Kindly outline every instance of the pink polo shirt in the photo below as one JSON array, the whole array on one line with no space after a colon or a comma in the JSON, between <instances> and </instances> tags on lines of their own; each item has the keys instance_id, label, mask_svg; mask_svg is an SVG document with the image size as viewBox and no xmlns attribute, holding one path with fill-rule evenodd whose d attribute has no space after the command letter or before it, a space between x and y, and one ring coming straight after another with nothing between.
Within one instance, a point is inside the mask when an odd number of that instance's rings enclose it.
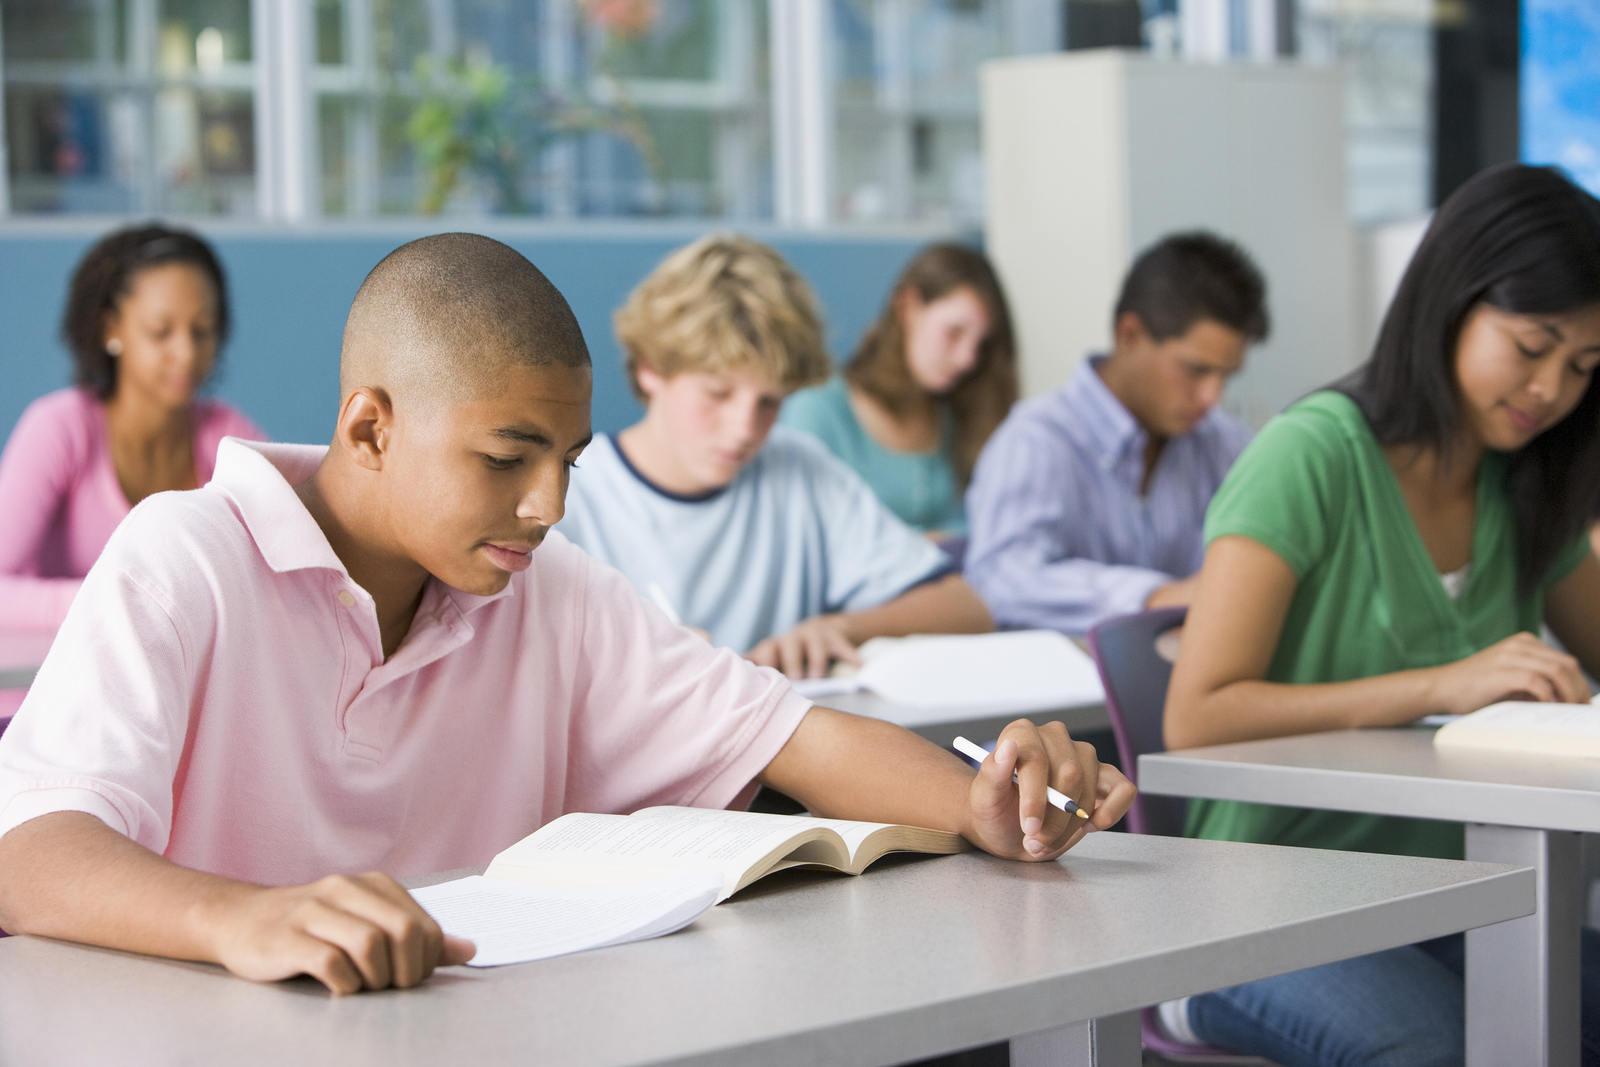
<instances>
[{"instance_id":1,"label":"pink polo shirt","mask_svg":"<svg viewBox=\"0 0 1600 1067\"><path fill-rule=\"evenodd\" d=\"M179 864L263 884L299 884L330 873L378 869L399 877L486 863L495 853L566 811L625 812L656 803L724 807L739 798L785 743L810 706L777 674L710 646L643 602L619 574L553 533L498 595L480 598L430 580L407 638L385 663L373 601L349 576L292 488L312 474L325 449L229 441L219 449L214 480L198 491L156 494L133 509L88 575L22 708L0 742L0 833L50 811L81 810Z\"/></svg>"},{"instance_id":2,"label":"pink polo shirt","mask_svg":"<svg viewBox=\"0 0 1600 1067\"><path fill-rule=\"evenodd\" d=\"M118 480L111 455L104 405L82 388L65 388L38 398L21 414L0 458L0 628L49 629L59 626L81 581L131 507ZM198 485L203 485L212 478L216 451L225 435L260 440L265 435L241 412L217 400L199 399L192 404L193 452Z\"/></svg>"}]
</instances>

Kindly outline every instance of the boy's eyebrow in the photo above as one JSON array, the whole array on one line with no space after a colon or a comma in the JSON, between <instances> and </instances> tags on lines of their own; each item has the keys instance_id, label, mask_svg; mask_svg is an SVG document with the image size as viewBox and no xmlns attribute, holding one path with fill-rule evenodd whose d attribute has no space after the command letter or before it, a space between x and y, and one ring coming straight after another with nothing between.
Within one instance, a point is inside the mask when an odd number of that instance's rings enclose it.
<instances>
[{"instance_id":1,"label":"boy's eyebrow","mask_svg":"<svg viewBox=\"0 0 1600 1067\"><path fill-rule=\"evenodd\" d=\"M495 428L490 431L491 436L507 441L553 447L554 442L543 432L526 430L508 426ZM586 447L593 439L592 431L580 441L575 443L570 450Z\"/></svg>"}]
</instances>

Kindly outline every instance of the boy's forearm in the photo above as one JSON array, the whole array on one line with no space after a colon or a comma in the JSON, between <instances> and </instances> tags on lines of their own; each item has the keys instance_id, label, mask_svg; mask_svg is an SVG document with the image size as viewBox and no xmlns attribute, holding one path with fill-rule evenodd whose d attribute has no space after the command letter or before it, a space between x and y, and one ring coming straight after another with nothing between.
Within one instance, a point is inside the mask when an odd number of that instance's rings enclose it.
<instances>
[{"instance_id":1,"label":"boy's forearm","mask_svg":"<svg viewBox=\"0 0 1600 1067\"><path fill-rule=\"evenodd\" d=\"M875 636L902 636L914 633L977 633L993 631L993 618L982 600L959 575L951 574L939 580L922 584L886 603L872 608L839 616L839 623L850 640L857 645Z\"/></svg>"},{"instance_id":2,"label":"boy's forearm","mask_svg":"<svg viewBox=\"0 0 1600 1067\"><path fill-rule=\"evenodd\" d=\"M762 783L796 799L814 814L822 817L901 823L968 834L969 813L968 796L974 772L956 756L894 724L818 706L811 709L789 743L760 776Z\"/></svg>"},{"instance_id":3,"label":"boy's forearm","mask_svg":"<svg viewBox=\"0 0 1600 1067\"><path fill-rule=\"evenodd\" d=\"M216 961L206 915L229 898L253 887L178 866L140 846L87 813L66 811L45 815L14 828L0 840L0 926L10 933L26 933L181 959Z\"/></svg>"}]
</instances>

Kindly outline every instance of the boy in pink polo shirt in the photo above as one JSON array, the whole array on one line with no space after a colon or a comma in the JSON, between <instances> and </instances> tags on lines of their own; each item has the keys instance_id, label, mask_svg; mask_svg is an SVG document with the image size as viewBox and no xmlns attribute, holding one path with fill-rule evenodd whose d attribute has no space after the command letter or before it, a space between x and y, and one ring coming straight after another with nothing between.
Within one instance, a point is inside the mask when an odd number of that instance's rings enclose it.
<instances>
[{"instance_id":1,"label":"boy in pink polo shirt","mask_svg":"<svg viewBox=\"0 0 1600 1067\"><path fill-rule=\"evenodd\" d=\"M894 726L808 705L777 673L713 648L640 600L621 576L548 531L562 516L569 469L589 440L590 367L580 330L562 296L518 253L484 237L451 233L406 244L377 266L357 294L344 335L339 419L329 448L223 443L214 480L196 492L156 494L133 510L88 576L24 705L0 744L0 928L218 964L258 981L310 973L336 992L416 985L436 967L470 959L472 945L444 935L393 877L477 864L567 810L627 812L650 804L736 805L764 782L827 816L909 822L955 830L996 855L1043 861L1062 854L1088 829L1045 803L1047 782L1075 798L1104 829L1127 810L1134 789L1058 724L1013 723L977 776L951 755Z\"/></svg>"}]
</instances>

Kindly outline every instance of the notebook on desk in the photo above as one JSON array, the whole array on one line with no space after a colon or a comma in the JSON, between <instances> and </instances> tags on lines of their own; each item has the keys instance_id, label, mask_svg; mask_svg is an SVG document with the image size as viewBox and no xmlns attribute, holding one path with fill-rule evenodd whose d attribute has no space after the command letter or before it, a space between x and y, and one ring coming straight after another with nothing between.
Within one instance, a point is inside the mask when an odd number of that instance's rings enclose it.
<instances>
[{"instance_id":1,"label":"notebook on desk","mask_svg":"<svg viewBox=\"0 0 1600 1067\"><path fill-rule=\"evenodd\" d=\"M919 635L903 638L874 638L859 649L865 664L853 675L795 682L796 691L812 700L866 688L891 703L932 710L982 707L998 714L1080 706L1104 701L1104 691L1093 660L1067 637L1054 631L1031 630L969 635Z\"/></svg>"},{"instance_id":2,"label":"notebook on desk","mask_svg":"<svg viewBox=\"0 0 1600 1067\"><path fill-rule=\"evenodd\" d=\"M1439 728L1434 738L1435 747L1445 749L1480 749L1561 757L1600 759L1600 708L1593 703L1579 704L1507 701L1494 704L1464 716L1454 717Z\"/></svg>"}]
</instances>

